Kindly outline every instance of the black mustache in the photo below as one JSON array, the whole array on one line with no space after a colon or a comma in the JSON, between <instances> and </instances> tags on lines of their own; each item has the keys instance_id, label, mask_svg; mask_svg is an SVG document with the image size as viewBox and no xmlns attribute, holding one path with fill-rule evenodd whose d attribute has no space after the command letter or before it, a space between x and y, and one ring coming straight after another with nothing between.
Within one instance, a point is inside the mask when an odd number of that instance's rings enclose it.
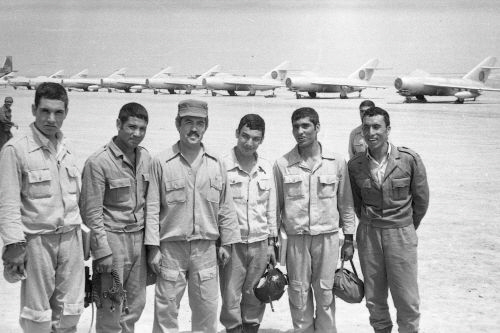
<instances>
[{"instance_id":1,"label":"black mustache","mask_svg":"<svg viewBox=\"0 0 500 333\"><path fill-rule=\"evenodd\" d=\"M195 135L198 137L199 137L199 135L196 131L192 131L188 133L188 136Z\"/></svg>"}]
</instances>

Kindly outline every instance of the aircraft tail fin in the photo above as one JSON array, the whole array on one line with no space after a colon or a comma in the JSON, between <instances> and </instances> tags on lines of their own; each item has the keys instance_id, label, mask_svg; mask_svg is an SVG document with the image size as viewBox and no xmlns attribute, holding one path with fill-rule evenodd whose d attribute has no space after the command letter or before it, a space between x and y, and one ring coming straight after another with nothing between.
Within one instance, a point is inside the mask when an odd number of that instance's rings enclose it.
<instances>
[{"instance_id":1,"label":"aircraft tail fin","mask_svg":"<svg viewBox=\"0 0 500 333\"><path fill-rule=\"evenodd\" d=\"M215 74L219 73L221 70L221 66L219 65L215 65L207 71L205 73L201 74L200 78L202 78L202 79L207 77L212 76Z\"/></svg>"},{"instance_id":2,"label":"aircraft tail fin","mask_svg":"<svg viewBox=\"0 0 500 333\"><path fill-rule=\"evenodd\" d=\"M359 79L365 81L369 81L372 77L374 72L378 65L379 61L378 59L374 58L372 59L371 59L354 72L350 74L348 78L353 79Z\"/></svg>"},{"instance_id":3,"label":"aircraft tail fin","mask_svg":"<svg viewBox=\"0 0 500 333\"><path fill-rule=\"evenodd\" d=\"M285 61L273 69L269 72L265 74L262 78L268 79L272 79L276 80L283 81L285 80L287 76L287 72L291 64L287 61Z\"/></svg>"},{"instance_id":4,"label":"aircraft tail fin","mask_svg":"<svg viewBox=\"0 0 500 333\"><path fill-rule=\"evenodd\" d=\"M53 74L48 77L50 78L62 78L64 73L64 70L60 70L58 71Z\"/></svg>"},{"instance_id":5,"label":"aircraft tail fin","mask_svg":"<svg viewBox=\"0 0 500 333\"><path fill-rule=\"evenodd\" d=\"M88 69L85 69L80 72L76 74L71 77L73 79L82 78L86 78L88 75L88 71L89 73Z\"/></svg>"},{"instance_id":6,"label":"aircraft tail fin","mask_svg":"<svg viewBox=\"0 0 500 333\"><path fill-rule=\"evenodd\" d=\"M153 76L151 77L154 78L158 78L164 76L164 75L169 76L171 74L172 74L173 67L169 66L163 69L159 72Z\"/></svg>"},{"instance_id":7,"label":"aircraft tail fin","mask_svg":"<svg viewBox=\"0 0 500 333\"><path fill-rule=\"evenodd\" d=\"M490 56L486 58L483 61L475 67L468 73L463 77L463 79L467 79L484 83L486 82L490 73L492 69L500 69L500 67L493 67L495 64L497 59L494 57Z\"/></svg>"},{"instance_id":8,"label":"aircraft tail fin","mask_svg":"<svg viewBox=\"0 0 500 333\"><path fill-rule=\"evenodd\" d=\"M5 74L7 74L13 72L12 56L6 56L6 58L3 66L0 70L0 73Z\"/></svg>"},{"instance_id":9,"label":"aircraft tail fin","mask_svg":"<svg viewBox=\"0 0 500 333\"><path fill-rule=\"evenodd\" d=\"M122 78L124 77L127 70L127 68L120 68L120 69L116 71L109 76L109 78L121 77Z\"/></svg>"}]
</instances>

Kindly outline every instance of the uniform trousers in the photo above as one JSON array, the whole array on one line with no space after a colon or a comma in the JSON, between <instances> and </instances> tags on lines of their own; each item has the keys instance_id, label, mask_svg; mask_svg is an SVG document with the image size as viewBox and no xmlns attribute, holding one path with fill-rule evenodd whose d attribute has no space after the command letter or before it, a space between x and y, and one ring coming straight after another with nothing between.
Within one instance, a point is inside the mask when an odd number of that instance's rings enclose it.
<instances>
[{"instance_id":1,"label":"uniform trousers","mask_svg":"<svg viewBox=\"0 0 500 333\"><path fill-rule=\"evenodd\" d=\"M186 287L188 287L189 304L192 312L191 318L192 332L216 333L217 329L218 286L217 277L217 266L215 241L209 240L195 240L191 241L162 241L160 245L161 255L160 269L161 273L157 277L155 296L155 314L153 328L153 333L179 332L178 319L178 314L180 303Z\"/></svg>"},{"instance_id":2,"label":"uniform trousers","mask_svg":"<svg viewBox=\"0 0 500 333\"><path fill-rule=\"evenodd\" d=\"M266 268L267 262L268 239L252 243L233 243L231 257L228 263L224 266L220 266L220 285L223 304L221 309L220 320L226 329L233 329L243 324L260 325L265 311L265 303L260 302L254 295L253 289L262 276Z\"/></svg>"},{"instance_id":3,"label":"uniform trousers","mask_svg":"<svg viewBox=\"0 0 500 333\"><path fill-rule=\"evenodd\" d=\"M146 283L147 265L145 248L143 239L144 230L132 232L113 232L107 231L107 240L112 252L113 258L113 268L117 271L124 290L126 290L127 300L129 310L128 314L122 312L122 304L115 304L115 310L111 311L112 302L108 298L102 299L102 308L97 309L96 324L96 333L129 333L134 332L135 323L139 320L146 303ZM112 275L108 273L101 275L101 289L103 292L107 291L112 287L113 283Z\"/></svg>"},{"instance_id":4,"label":"uniform trousers","mask_svg":"<svg viewBox=\"0 0 500 333\"><path fill-rule=\"evenodd\" d=\"M362 222L358 227L357 234L358 253L364 278L366 305L370 314L370 323L375 330L391 329L392 323L387 302L389 288L397 313L397 320L399 332L406 333L413 333L418 332L420 315L419 310L419 298L417 278L417 249L418 239L414 226L410 225L402 228L377 228Z\"/></svg>"},{"instance_id":5,"label":"uniform trousers","mask_svg":"<svg viewBox=\"0 0 500 333\"><path fill-rule=\"evenodd\" d=\"M21 301L20 325L25 333L76 332L77 324L84 308L83 304L84 292L84 270L83 251L80 226L78 226L72 230L64 233L27 235L26 254L27 258L26 267L26 279L21 282Z\"/></svg>"},{"instance_id":6,"label":"uniform trousers","mask_svg":"<svg viewBox=\"0 0 500 333\"><path fill-rule=\"evenodd\" d=\"M289 280L288 294L291 314L295 332L336 332L335 317L335 306L334 297L332 292L335 272L337 266L339 251L339 239L338 232L316 235L288 235L286 263ZM313 294L316 304L316 312L314 312Z\"/></svg>"}]
</instances>

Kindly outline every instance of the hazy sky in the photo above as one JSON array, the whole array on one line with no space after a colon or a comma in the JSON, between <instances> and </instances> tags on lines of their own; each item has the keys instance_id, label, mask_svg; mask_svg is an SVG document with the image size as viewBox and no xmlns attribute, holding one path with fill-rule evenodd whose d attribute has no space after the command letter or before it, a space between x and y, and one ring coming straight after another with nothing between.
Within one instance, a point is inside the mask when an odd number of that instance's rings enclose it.
<instances>
[{"instance_id":1,"label":"hazy sky","mask_svg":"<svg viewBox=\"0 0 500 333\"><path fill-rule=\"evenodd\" d=\"M85 68L90 69L90 75L105 75L120 67L128 67L131 74L154 74L164 67L172 65L177 73L201 73L213 65L220 63L225 71L261 75L284 60L289 60L294 68L320 71L329 74L348 75L370 58L379 57L381 67L392 68L376 75L392 75L408 73L418 68L435 73L448 72L460 73L468 71L488 55L500 57L500 1L493 0L477 1L414 1L368 0L331 1L277 0L266 1L210 0L145 1L91 0L82 1L68 0L21 0L9 1L1 0L0 25L2 50L0 55L13 55L15 68L23 75L50 74L61 68L71 75Z\"/></svg>"}]
</instances>

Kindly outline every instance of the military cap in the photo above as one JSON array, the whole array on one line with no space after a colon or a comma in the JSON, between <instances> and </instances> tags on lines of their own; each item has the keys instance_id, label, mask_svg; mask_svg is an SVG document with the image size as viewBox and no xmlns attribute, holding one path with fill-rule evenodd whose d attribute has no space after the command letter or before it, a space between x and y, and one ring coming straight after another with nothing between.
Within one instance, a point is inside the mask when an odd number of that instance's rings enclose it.
<instances>
[{"instance_id":1,"label":"military cap","mask_svg":"<svg viewBox=\"0 0 500 333\"><path fill-rule=\"evenodd\" d=\"M13 98L9 96L7 96L6 98L5 96L4 102L13 102Z\"/></svg>"},{"instance_id":2,"label":"military cap","mask_svg":"<svg viewBox=\"0 0 500 333\"><path fill-rule=\"evenodd\" d=\"M190 116L208 118L208 107L206 102L192 99L184 100L179 102L178 107L178 117Z\"/></svg>"}]
</instances>

